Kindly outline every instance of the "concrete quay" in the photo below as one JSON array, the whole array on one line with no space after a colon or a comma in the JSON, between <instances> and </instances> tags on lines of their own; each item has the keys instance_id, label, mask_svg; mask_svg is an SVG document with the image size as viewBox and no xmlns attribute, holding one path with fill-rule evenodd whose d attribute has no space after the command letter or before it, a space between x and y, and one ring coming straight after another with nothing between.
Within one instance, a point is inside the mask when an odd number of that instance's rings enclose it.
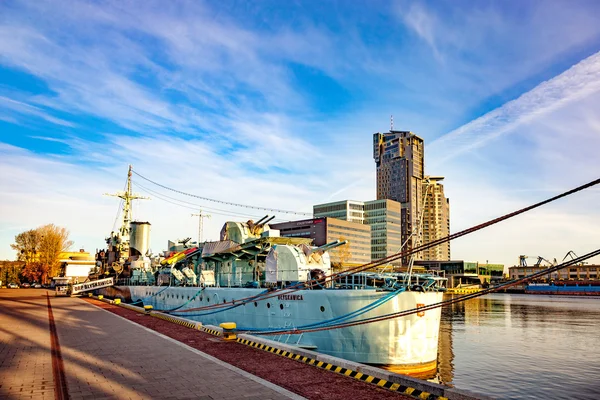
<instances>
[{"instance_id":1,"label":"concrete quay","mask_svg":"<svg viewBox=\"0 0 600 400\"><path fill-rule=\"evenodd\" d=\"M40 289L0 289L0 399L152 399L302 399L303 397L199 351L99 308L78 298L55 297L53 292Z\"/></svg>"},{"instance_id":2,"label":"concrete quay","mask_svg":"<svg viewBox=\"0 0 600 400\"><path fill-rule=\"evenodd\" d=\"M250 335L239 335L237 341L224 341L219 327L205 327L193 321L152 312L147 314L142 308L122 304L118 305L109 299L56 297L52 291L32 289L0 289L0 399L41 398L70 399L151 399L288 399L395 399L472 400L479 396L360 364L332 357Z\"/></svg>"}]
</instances>

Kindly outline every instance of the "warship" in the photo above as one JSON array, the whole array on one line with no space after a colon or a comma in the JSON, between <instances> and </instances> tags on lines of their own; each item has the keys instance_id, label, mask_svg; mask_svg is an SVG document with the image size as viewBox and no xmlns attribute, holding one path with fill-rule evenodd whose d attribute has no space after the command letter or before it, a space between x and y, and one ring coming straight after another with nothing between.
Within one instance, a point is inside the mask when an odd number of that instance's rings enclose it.
<instances>
[{"instance_id":1,"label":"warship","mask_svg":"<svg viewBox=\"0 0 600 400\"><path fill-rule=\"evenodd\" d=\"M336 241L317 247L311 245L312 239L281 237L278 231L270 228L268 223L273 217L244 222L228 221L222 228L219 241L192 244L188 239L173 246L158 259L152 259L148 254L150 223L131 222L128 197L132 197L129 182L124 197L124 226L107 239L108 249L99 251L97 256L102 275L117 274L117 284L100 290L104 295L140 305L152 305L155 310L217 326L225 322L235 322L238 331L267 336L274 340L357 362L382 366L393 366L394 370L409 373L420 373L436 370L441 312L438 308L372 323L359 323L372 318L440 303L445 289L445 278L433 274L400 272L365 271L333 274L328 251L346 243ZM339 327L347 322L359 322L355 325Z\"/></svg>"}]
</instances>

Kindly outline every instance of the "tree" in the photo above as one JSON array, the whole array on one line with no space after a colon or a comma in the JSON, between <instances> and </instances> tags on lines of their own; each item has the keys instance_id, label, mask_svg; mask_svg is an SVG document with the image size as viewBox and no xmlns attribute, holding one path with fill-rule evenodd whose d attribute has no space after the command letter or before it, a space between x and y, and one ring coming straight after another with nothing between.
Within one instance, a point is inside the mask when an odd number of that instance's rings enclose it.
<instances>
[{"instance_id":1,"label":"tree","mask_svg":"<svg viewBox=\"0 0 600 400\"><path fill-rule=\"evenodd\" d=\"M48 276L56 276L58 272L60 253L68 250L73 243L69 238L69 232L64 228L55 226L54 224L48 224L35 229L18 234L15 238L15 243L10 245L17 253L17 260L26 262L21 275L32 281L46 281Z\"/></svg>"},{"instance_id":2,"label":"tree","mask_svg":"<svg viewBox=\"0 0 600 400\"><path fill-rule=\"evenodd\" d=\"M69 231L62 227L58 227L53 224L49 224L38 229L41 235L40 248L39 246L40 259L39 257L41 271L44 278L47 276L56 276L60 267L59 262L60 253L67 251L72 246L73 242L69 240Z\"/></svg>"},{"instance_id":3,"label":"tree","mask_svg":"<svg viewBox=\"0 0 600 400\"><path fill-rule=\"evenodd\" d=\"M2 286L12 282L16 283L20 283L19 276L20 272L23 268L24 263L20 261L0 261L0 281L2 282Z\"/></svg>"},{"instance_id":4,"label":"tree","mask_svg":"<svg viewBox=\"0 0 600 400\"><path fill-rule=\"evenodd\" d=\"M34 230L30 230L21 233L15 236L15 244L10 244L11 248L17 252L17 261L23 261L26 263L30 263L36 261L38 254L37 254L41 239L39 230L40 228Z\"/></svg>"}]
</instances>

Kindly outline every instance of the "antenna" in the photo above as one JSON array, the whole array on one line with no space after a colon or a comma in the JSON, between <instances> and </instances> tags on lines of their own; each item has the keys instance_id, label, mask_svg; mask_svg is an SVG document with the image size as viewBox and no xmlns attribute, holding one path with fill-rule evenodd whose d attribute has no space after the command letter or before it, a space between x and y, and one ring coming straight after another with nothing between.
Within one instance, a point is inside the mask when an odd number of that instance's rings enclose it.
<instances>
[{"instance_id":1,"label":"antenna","mask_svg":"<svg viewBox=\"0 0 600 400\"><path fill-rule=\"evenodd\" d=\"M198 240L198 244L199 246L202 241L203 231L203 218L211 218L211 214L206 214L200 209L198 214L192 213L191 215L192 217L196 216L199 217L199 223Z\"/></svg>"},{"instance_id":2,"label":"antenna","mask_svg":"<svg viewBox=\"0 0 600 400\"><path fill-rule=\"evenodd\" d=\"M131 210L132 206L132 201L138 199L149 199L148 197L144 197L137 194L133 194L131 185L132 165L129 165L127 180L126 190L112 194L106 193L103 195L118 197L123 200L122 219L122 224L119 231L122 242L121 242L119 250L120 254L120 258L125 259L129 257L130 231L130 223L132 220L132 214Z\"/></svg>"},{"instance_id":3,"label":"antenna","mask_svg":"<svg viewBox=\"0 0 600 400\"><path fill-rule=\"evenodd\" d=\"M391 115L390 118L390 132L393 131L393 115Z\"/></svg>"}]
</instances>

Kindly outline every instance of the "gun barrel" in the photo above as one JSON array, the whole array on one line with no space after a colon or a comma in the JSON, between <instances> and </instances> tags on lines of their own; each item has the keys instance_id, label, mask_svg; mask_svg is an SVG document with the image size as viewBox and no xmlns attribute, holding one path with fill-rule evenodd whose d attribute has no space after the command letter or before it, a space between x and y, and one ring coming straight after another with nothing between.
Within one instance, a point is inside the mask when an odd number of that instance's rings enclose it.
<instances>
[{"instance_id":1,"label":"gun barrel","mask_svg":"<svg viewBox=\"0 0 600 400\"><path fill-rule=\"evenodd\" d=\"M328 243L318 247L311 249L310 253L316 252L319 251L327 251L333 249L333 248L341 246L347 243L347 241L343 241L337 240L336 241Z\"/></svg>"},{"instance_id":2,"label":"gun barrel","mask_svg":"<svg viewBox=\"0 0 600 400\"><path fill-rule=\"evenodd\" d=\"M262 222L263 221L269 217L269 215L266 215L263 217L255 223L255 226L260 225Z\"/></svg>"},{"instance_id":3,"label":"gun barrel","mask_svg":"<svg viewBox=\"0 0 600 400\"><path fill-rule=\"evenodd\" d=\"M266 220L262 222L260 224L256 224L259 226L263 226L275 218L274 214L273 216L272 216Z\"/></svg>"}]
</instances>

